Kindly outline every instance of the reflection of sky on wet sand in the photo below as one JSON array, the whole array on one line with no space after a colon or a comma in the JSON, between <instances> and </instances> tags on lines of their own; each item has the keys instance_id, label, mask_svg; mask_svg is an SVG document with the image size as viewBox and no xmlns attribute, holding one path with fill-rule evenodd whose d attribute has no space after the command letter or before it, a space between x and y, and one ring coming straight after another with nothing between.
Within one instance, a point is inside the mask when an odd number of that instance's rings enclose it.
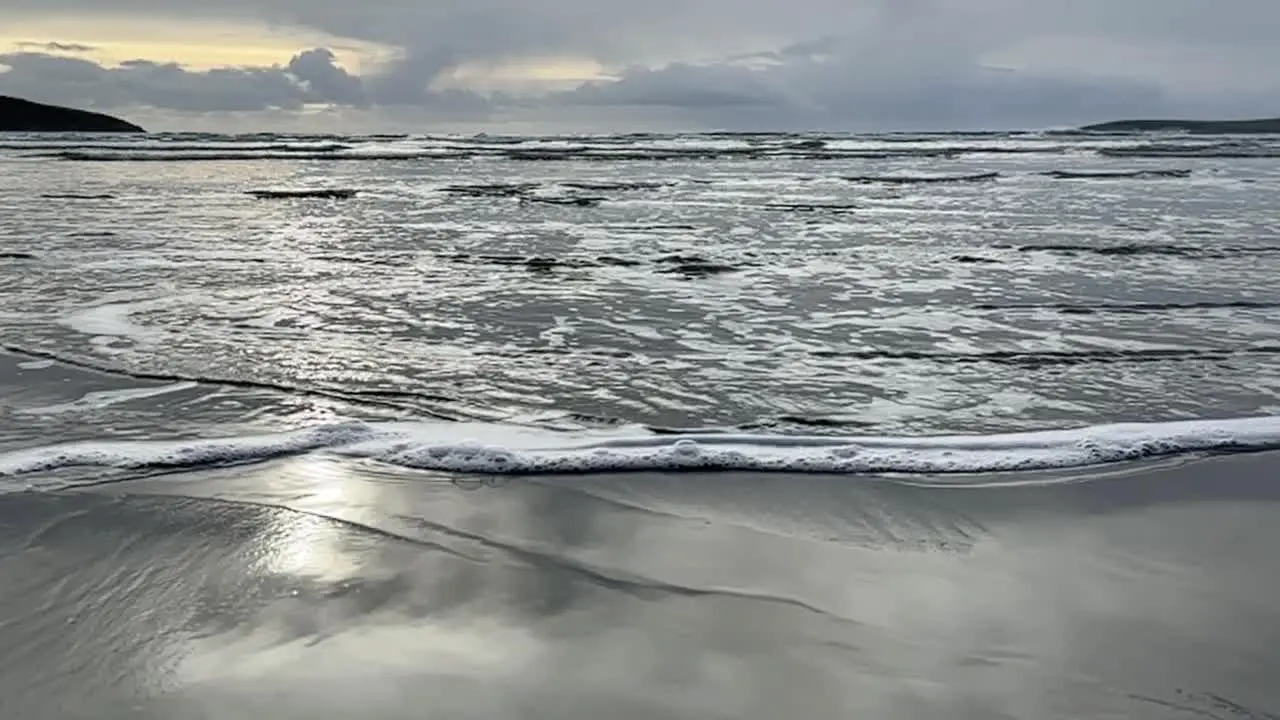
<instances>
[{"instance_id":1,"label":"reflection of sky on wet sand","mask_svg":"<svg viewBox=\"0 0 1280 720\"><path fill-rule=\"evenodd\" d=\"M354 557L342 545L343 537L334 533L331 520L313 515L289 513L274 516L272 525L265 530L260 540L263 569L266 573L309 578L314 581L331 582L350 577L358 572ZM358 505L360 494L369 492L367 486L347 481L348 470L339 464L303 455L291 461L296 467L288 475L300 484L305 477L305 488L291 489L317 502L337 505Z\"/></svg>"},{"instance_id":2,"label":"reflection of sky on wet sand","mask_svg":"<svg viewBox=\"0 0 1280 720\"><path fill-rule=\"evenodd\" d=\"M1175 699L1176 688L1205 689L1265 707L1266 668L1274 667L1275 613L1260 601L1275 591L1256 573L1274 504L1230 500L1156 503L1116 497L1112 507L1082 513L1085 491L1018 490L999 495L877 486L840 479L733 476L647 476L521 481L464 492L444 478L329 459L295 458L253 470L215 473L177 485L145 480L132 488L276 503L310 514L277 513L247 541L269 548L255 574L273 588L266 597L225 600L258 607L225 632L211 633L190 648L173 701L262 712L280 702L319 718L427 707L445 717L847 717L852 710L870 717L1079 717L1123 711L1125 717L1160 717L1160 706L1136 707L1132 696ZM1195 480L1195 465L1166 467L1159 482L1167 488ZM638 508L665 494L664 512ZM824 496L825 515L803 504ZM1235 470L1266 468L1241 457Z\"/></svg>"}]
</instances>

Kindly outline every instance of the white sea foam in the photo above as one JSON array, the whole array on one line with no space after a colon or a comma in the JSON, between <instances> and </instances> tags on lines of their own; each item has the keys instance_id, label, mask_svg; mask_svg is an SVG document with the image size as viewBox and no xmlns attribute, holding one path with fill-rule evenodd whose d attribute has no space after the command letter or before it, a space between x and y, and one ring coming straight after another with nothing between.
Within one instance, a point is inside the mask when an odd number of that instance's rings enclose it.
<instances>
[{"instance_id":1,"label":"white sea foam","mask_svg":"<svg viewBox=\"0 0 1280 720\"><path fill-rule=\"evenodd\" d=\"M163 335L132 321L131 314L153 307L157 302L156 298L133 302L109 303L78 309L58 319L59 323L77 332L93 336L123 338L140 344L159 339Z\"/></svg>"},{"instance_id":2,"label":"white sea foam","mask_svg":"<svg viewBox=\"0 0 1280 720\"><path fill-rule=\"evenodd\" d=\"M48 415L97 410L114 405L192 389L198 387L198 382L182 381L164 385L89 392L74 401L31 408L16 409L15 414L37 415Z\"/></svg>"},{"instance_id":3,"label":"white sea foam","mask_svg":"<svg viewBox=\"0 0 1280 720\"><path fill-rule=\"evenodd\" d=\"M1103 425L1076 429L988 435L838 437L741 434L656 435L625 429L569 433L503 424L441 422L373 424L350 422L279 434L179 442L91 442L23 450L0 455L0 475L17 475L79 465L132 468L181 467L260 460L318 450L432 471L495 474L595 473L624 471L719 470L861 474L916 474L1009 472L1080 467L1144 458L1210 451L1250 451L1280 449L1280 415L1253 418Z\"/></svg>"},{"instance_id":4,"label":"white sea foam","mask_svg":"<svg viewBox=\"0 0 1280 720\"><path fill-rule=\"evenodd\" d=\"M359 422L340 422L290 432L252 436L176 441L103 441L80 442L26 449L0 454L0 477L27 474L77 466L91 466L125 468L195 467L218 464L247 462L339 446L371 438L376 434L369 425Z\"/></svg>"}]
</instances>

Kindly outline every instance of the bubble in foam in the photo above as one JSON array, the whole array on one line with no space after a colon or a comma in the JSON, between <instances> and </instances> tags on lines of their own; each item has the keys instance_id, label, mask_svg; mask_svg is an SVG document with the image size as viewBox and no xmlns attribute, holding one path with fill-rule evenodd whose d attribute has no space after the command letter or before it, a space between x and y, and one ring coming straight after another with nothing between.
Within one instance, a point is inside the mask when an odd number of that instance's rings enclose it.
<instances>
[{"instance_id":1,"label":"bubble in foam","mask_svg":"<svg viewBox=\"0 0 1280 720\"><path fill-rule=\"evenodd\" d=\"M828 452L832 457L840 459L850 459L856 457L861 454L863 449L857 445L851 444L832 448Z\"/></svg>"},{"instance_id":2,"label":"bubble in foam","mask_svg":"<svg viewBox=\"0 0 1280 720\"><path fill-rule=\"evenodd\" d=\"M673 444L672 449L677 456L688 458L701 455L701 447L696 441L689 439L680 439Z\"/></svg>"}]
</instances>

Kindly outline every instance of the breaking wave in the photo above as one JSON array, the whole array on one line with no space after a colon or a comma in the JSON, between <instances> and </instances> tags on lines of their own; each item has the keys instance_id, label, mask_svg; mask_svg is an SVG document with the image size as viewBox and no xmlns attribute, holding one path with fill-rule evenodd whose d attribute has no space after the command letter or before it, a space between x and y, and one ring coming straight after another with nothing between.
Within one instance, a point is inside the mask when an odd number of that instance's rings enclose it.
<instances>
[{"instance_id":1,"label":"breaking wave","mask_svg":"<svg viewBox=\"0 0 1280 720\"><path fill-rule=\"evenodd\" d=\"M513 475L702 470L842 474L967 474L1076 468L1156 457L1211 452L1244 452L1280 449L1280 415L1248 418L1101 425L1071 429L985 435L905 436L824 436L697 432L661 435L631 427L573 432L499 423L464 422L366 423L353 420L277 434L180 441L81 442L0 453L0 476L17 476L78 466L142 469L186 468L245 463L317 451L428 471ZM1024 478L1013 478L1008 483L1025 483Z\"/></svg>"},{"instance_id":2,"label":"breaking wave","mask_svg":"<svg viewBox=\"0 0 1280 720\"><path fill-rule=\"evenodd\" d=\"M20 138L0 143L0 153L18 153L21 157L57 159L80 162L166 162L287 160L298 161L390 161L500 159L512 161L580 161L623 162L741 160L874 161L878 160L941 161L980 156L989 160L1028 155L1070 157L1084 154L1112 158L1216 159L1277 157L1280 149L1270 140L1203 142L1155 142L1084 134L1054 135L999 133L961 135L938 133L905 136L829 134L819 135L713 133L678 135L569 135L552 137L452 136L435 135L354 137L265 135L155 136L130 140L69 139L58 141ZM908 183L914 180L870 176L848 180ZM1181 177L1177 174L1142 171L1131 177ZM944 181L925 177L914 182Z\"/></svg>"}]
</instances>

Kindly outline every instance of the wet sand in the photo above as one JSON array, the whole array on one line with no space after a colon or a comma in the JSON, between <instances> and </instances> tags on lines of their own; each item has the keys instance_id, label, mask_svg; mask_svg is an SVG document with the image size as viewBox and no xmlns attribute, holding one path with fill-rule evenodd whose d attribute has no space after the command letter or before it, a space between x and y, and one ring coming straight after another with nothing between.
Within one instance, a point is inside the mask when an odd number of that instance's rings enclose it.
<instances>
[{"instance_id":1,"label":"wet sand","mask_svg":"<svg viewBox=\"0 0 1280 720\"><path fill-rule=\"evenodd\" d=\"M1274 550L1280 540L1280 454L1261 453L1078 471L1062 476L1076 482L986 489L909 487L868 478L718 473L616 475L471 482L348 460L302 456L260 465L155 476L73 491L0 496L0 716L18 718L351 718L1251 718L1280 711L1280 614Z\"/></svg>"}]
</instances>

